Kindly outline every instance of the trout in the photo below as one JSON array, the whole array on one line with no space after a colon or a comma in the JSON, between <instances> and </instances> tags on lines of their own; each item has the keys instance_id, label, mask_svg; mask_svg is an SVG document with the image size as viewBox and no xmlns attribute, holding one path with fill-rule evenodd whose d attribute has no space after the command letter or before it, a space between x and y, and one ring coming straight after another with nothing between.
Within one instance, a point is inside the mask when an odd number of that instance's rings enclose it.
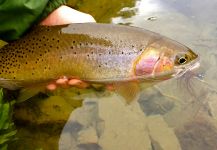
<instances>
[{"instance_id":1,"label":"trout","mask_svg":"<svg viewBox=\"0 0 217 150\"><path fill-rule=\"evenodd\" d=\"M1 87L13 90L21 88L31 87L40 83L48 83L57 79L62 76L69 77L74 77L91 84L105 84L119 83L144 82L157 82L176 77L181 75L191 68L198 64L198 55L189 48L173 40L156 33L143 29L135 27L108 24L88 23L73 24L56 26L37 26L29 33L22 38L7 45L0 49L0 85Z\"/></svg>"}]
</instances>

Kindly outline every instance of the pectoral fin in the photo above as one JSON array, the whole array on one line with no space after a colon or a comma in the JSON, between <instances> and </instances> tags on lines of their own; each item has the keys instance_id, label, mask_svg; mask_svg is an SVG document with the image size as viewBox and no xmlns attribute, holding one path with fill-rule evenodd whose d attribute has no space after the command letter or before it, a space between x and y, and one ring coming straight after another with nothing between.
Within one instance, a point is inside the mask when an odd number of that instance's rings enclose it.
<instances>
[{"instance_id":1,"label":"pectoral fin","mask_svg":"<svg viewBox=\"0 0 217 150\"><path fill-rule=\"evenodd\" d=\"M17 101L15 102L19 103L27 100L41 92L45 92L45 86L36 86L34 87L29 87L21 89L17 98Z\"/></svg>"},{"instance_id":2,"label":"pectoral fin","mask_svg":"<svg viewBox=\"0 0 217 150\"><path fill-rule=\"evenodd\" d=\"M138 99L139 98L140 90L139 84L136 82L124 82L122 83L117 83L113 84L114 90L116 92L122 96L125 100L127 104L129 104L134 101Z\"/></svg>"}]
</instances>

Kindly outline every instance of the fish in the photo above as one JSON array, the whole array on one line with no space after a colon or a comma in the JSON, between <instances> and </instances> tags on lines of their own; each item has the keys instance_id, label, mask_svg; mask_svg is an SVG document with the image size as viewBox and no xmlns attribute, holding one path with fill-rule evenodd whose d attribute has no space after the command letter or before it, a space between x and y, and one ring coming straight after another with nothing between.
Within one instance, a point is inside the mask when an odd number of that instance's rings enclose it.
<instances>
[{"instance_id":1,"label":"fish","mask_svg":"<svg viewBox=\"0 0 217 150\"><path fill-rule=\"evenodd\" d=\"M190 69L198 65L198 55L186 46L176 41L154 32L136 27L110 24L90 23L77 23L72 24L53 26L35 26L30 32L20 39L12 42L0 49L0 86L7 89L14 90L23 88L25 89L53 81L63 76L77 78L85 82L92 84L100 84L105 85L112 84L118 87L122 93L128 93L128 97L138 92L129 92L129 89L138 89L134 86L139 83L157 83L172 78L180 76Z\"/></svg>"}]
</instances>

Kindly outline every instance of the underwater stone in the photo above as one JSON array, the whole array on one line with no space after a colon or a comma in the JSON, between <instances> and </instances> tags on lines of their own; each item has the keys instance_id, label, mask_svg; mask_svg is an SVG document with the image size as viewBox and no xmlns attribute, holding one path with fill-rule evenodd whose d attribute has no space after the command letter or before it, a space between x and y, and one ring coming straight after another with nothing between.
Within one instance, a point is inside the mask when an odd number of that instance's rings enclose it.
<instances>
[{"instance_id":1,"label":"underwater stone","mask_svg":"<svg viewBox=\"0 0 217 150\"><path fill-rule=\"evenodd\" d=\"M162 116L158 115L154 115L156 116L149 116L148 119L148 126L149 134L151 138L151 139L154 149L159 150L181 150L181 147L177 138L172 128L170 128L164 120Z\"/></svg>"},{"instance_id":2,"label":"underwater stone","mask_svg":"<svg viewBox=\"0 0 217 150\"><path fill-rule=\"evenodd\" d=\"M104 148L102 149L105 150L116 150L114 149L123 150L130 150L134 149L139 150L151 150L151 142L149 138L148 132L146 128L146 117L143 112L142 112L138 103L139 102L133 102L129 105L126 105L121 97L115 95L110 97L105 98L101 98L99 102L99 117L104 121L105 125L104 131L101 136L99 140L99 145Z\"/></svg>"}]
</instances>

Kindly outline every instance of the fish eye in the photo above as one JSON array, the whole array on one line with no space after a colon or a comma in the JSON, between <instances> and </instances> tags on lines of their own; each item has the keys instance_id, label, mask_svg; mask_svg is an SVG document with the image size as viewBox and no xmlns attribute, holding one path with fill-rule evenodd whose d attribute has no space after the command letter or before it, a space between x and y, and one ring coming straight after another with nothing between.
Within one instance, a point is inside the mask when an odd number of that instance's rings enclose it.
<instances>
[{"instance_id":1,"label":"fish eye","mask_svg":"<svg viewBox=\"0 0 217 150\"><path fill-rule=\"evenodd\" d=\"M187 61L188 60L184 57L180 57L178 60L178 63L181 64L185 64Z\"/></svg>"}]
</instances>

